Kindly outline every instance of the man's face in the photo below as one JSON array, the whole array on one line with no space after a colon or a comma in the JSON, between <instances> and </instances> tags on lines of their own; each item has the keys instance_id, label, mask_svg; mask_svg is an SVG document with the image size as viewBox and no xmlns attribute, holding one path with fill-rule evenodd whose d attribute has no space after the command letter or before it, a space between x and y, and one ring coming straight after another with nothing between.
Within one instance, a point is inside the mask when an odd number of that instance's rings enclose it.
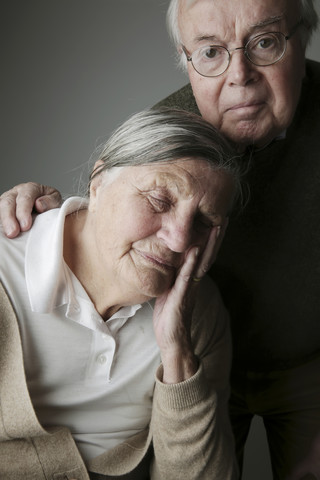
<instances>
[{"instance_id":1,"label":"man's face","mask_svg":"<svg viewBox=\"0 0 320 480\"><path fill-rule=\"evenodd\" d=\"M193 91L200 111L203 117L220 130L232 141L243 146L254 143L262 147L287 128L291 122L298 102L304 70L304 49L300 43L299 29L287 43L287 49L282 59L274 65L259 67L252 64L245 56L242 49L234 52L228 70L218 77L203 77L196 72L190 62L188 62L188 72ZM191 54L200 47L213 44L224 46L231 50L243 46L253 37L262 33L279 31L288 35L299 20L299 0L197 0L193 2L182 0L179 21L179 25L183 44L187 50Z\"/></svg>"}]
</instances>

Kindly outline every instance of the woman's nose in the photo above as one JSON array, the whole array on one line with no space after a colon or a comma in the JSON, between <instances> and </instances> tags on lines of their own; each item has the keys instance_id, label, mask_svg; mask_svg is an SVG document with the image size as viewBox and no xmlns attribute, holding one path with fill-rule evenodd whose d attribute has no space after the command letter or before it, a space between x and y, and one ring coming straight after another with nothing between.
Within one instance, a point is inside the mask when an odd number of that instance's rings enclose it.
<instances>
[{"instance_id":1,"label":"woman's nose","mask_svg":"<svg viewBox=\"0 0 320 480\"><path fill-rule=\"evenodd\" d=\"M158 237L163 241L170 250L178 253L182 253L189 249L194 239L193 223L192 219L184 218L178 219L171 219L163 224L161 228L158 233Z\"/></svg>"}]
</instances>

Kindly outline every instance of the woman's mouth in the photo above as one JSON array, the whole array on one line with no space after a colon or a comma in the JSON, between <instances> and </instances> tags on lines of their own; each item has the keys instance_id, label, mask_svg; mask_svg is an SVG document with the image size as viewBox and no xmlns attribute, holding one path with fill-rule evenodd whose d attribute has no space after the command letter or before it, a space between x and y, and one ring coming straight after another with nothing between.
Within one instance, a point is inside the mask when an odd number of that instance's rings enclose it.
<instances>
[{"instance_id":1,"label":"woman's mouth","mask_svg":"<svg viewBox=\"0 0 320 480\"><path fill-rule=\"evenodd\" d=\"M139 250L135 249L136 253L144 259L149 263L162 270L168 271L172 271L176 269L176 268L173 261L163 257L164 256L159 256L152 253L146 252Z\"/></svg>"}]
</instances>

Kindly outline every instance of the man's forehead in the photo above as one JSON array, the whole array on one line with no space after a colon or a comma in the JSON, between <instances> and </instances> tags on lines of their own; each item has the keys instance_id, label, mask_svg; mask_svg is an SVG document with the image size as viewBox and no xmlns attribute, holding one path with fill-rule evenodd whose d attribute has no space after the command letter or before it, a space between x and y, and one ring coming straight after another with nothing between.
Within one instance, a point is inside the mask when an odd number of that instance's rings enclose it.
<instances>
[{"instance_id":1,"label":"man's forehead","mask_svg":"<svg viewBox=\"0 0 320 480\"><path fill-rule=\"evenodd\" d=\"M291 16L298 17L298 10L299 0L181 0L181 5L179 21L180 28L183 35L189 37L182 40L202 41L203 36L212 37L220 30L227 36L231 35L233 31L247 31L247 33L273 25L278 25L280 29L284 28L283 22L288 20L291 24Z\"/></svg>"},{"instance_id":2,"label":"man's forehead","mask_svg":"<svg viewBox=\"0 0 320 480\"><path fill-rule=\"evenodd\" d=\"M268 14L267 14L270 19L278 17L279 18L283 18L287 12L298 9L300 0L180 0L180 19L182 14L189 13L190 10L195 10L201 8L205 11L206 9L211 12L215 12L217 16L226 12L230 13L229 8L234 15L228 15L226 20L230 19L232 22L232 16L237 17L241 15L243 11L247 11L254 16L264 12L271 12ZM205 21L206 17L203 17L203 21ZM276 13L272 13L273 9Z\"/></svg>"},{"instance_id":3,"label":"man's forehead","mask_svg":"<svg viewBox=\"0 0 320 480\"><path fill-rule=\"evenodd\" d=\"M280 4L285 5L289 8L290 7L299 5L300 0L235 0L238 6L240 6L245 4L249 4L253 7L259 5L259 3L263 4L266 6L276 4ZM232 0L180 0L179 5L182 10L191 8L197 4L207 4L216 7L220 5L218 4L227 6L229 4L233 3Z\"/></svg>"}]
</instances>

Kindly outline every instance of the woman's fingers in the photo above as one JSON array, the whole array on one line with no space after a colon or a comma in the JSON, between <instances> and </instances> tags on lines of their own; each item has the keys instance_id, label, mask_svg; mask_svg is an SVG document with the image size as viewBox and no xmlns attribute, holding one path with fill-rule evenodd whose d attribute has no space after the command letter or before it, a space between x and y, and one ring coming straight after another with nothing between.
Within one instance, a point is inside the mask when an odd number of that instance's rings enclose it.
<instances>
[{"instance_id":1,"label":"woman's fingers","mask_svg":"<svg viewBox=\"0 0 320 480\"><path fill-rule=\"evenodd\" d=\"M213 264L215 260L224 237L228 224L228 217L221 226L217 226L213 227L211 231L205 248L199 260L199 262L194 272L193 277L195 279L200 279L209 271Z\"/></svg>"}]
</instances>

